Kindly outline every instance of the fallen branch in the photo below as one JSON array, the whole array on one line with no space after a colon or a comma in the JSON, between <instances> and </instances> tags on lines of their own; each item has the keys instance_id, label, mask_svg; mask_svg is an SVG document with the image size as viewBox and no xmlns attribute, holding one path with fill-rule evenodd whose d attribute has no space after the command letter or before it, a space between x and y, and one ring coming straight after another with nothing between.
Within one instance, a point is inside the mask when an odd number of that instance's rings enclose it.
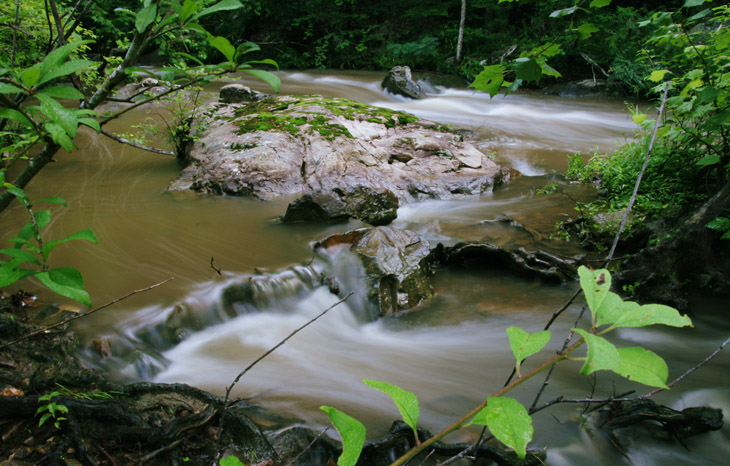
<instances>
[{"instance_id":1,"label":"fallen branch","mask_svg":"<svg viewBox=\"0 0 730 466\"><path fill-rule=\"evenodd\" d=\"M100 133L120 143L124 144L143 150L159 154L167 155L172 156L176 156L173 152L161 149L154 148L143 145L122 137L109 132L101 128Z\"/></svg>"},{"instance_id":2,"label":"fallen branch","mask_svg":"<svg viewBox=\"0 0 730 466\"><path fill-rule=\"evenodd\" d=\"M171 277L161 282L145 288L133 291L119 298L113 300L99 307L78 315L71 316L57 323L42 328L10 342L0 345L0 349L2 349L37 335L46 333L49 330L63 325L74 320L85 317L96 312L119 302L139 293L145 292L160 286L174 279L174 277Z\"/></svg>"}]
</instances>

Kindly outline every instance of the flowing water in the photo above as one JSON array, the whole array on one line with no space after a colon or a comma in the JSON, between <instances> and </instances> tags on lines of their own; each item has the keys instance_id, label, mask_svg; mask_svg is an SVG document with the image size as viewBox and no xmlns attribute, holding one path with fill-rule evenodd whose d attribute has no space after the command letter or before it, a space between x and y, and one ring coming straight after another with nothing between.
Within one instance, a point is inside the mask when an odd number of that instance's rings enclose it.
<instances>
[{"instance_id":1,"label":"flowing water","mask_svg":"<svg viewBox=\"0 0 730 466\"><path fill-rule=\"evenodd\" d=\"M396 318L371 320L372 310L363 298L364 285L357 261L344 252L313 256L311 241L364 225L357 222L322 226L282 225L278 221L289 200L264 203L248 199L167 192L164 188L180 170L175 160L117 144L87 131L75 139L79 149L43 170L28 189L33 198L61 195L70 207L55 210L49 237L56 238L90 226L99 238L99 245L81 243L57 248L51 261L81 269L95 306L173 276L175 280L79 321L77 329L85 342L101 335L111 341L115 357L101 359L85 352L89 364L97 365L115 379L189 383L220 395L242 369L297 328L339 299L317 283L319 273L338 276L344 292L355 291L355 295L300 333L244 376L233 395L248 398L283 417L273 424L299 422L318 429L328 423L319 405L332 405L364 421L371 439L384 433L398 413L386 397L360 383L363 378L383 380L417 393L421 403L421 425L437 432L502 386L511 369L512 357L504 330L511 325L538 331L578 285L549 286L503 274L500 270L443 270L433 278L437 296L417 312ZM484 196L448 201L429 201L401 207L393 226L417 230L435 244L463 240L488 241L507 247L542 248L564 256L579 252L574 243L548 239L556 222L574 213L574 201L590 197L589 188L563 184L564 195L536 196L535 191L551 182L562 182L569 152L609 151L635 130L622 102L603 99L564 99L525 93L495 98L463 89L446 89L430 85L428 98L413 102L384 93L378 86L383 74L371 73L281 72L283 94L317 94L346 97L399 110L475 132L474 143L498 162L517 169L524 175ZM698 301L692 329L624 329L612 339L621 346L646 345L667 359L672 379L701 360L725 339L730 331L723 303ZM578 405L559 405L535 415L535 446L549 445L548 464L622 463L626 460L600 431L581 428ZM642 438L623 439L623 450L633 464L722 464L730 454L730 428L686 440L690 452L677 443L663 443ZM730 409L730 356L722 354L672 390L654 398L676 409L701 404ZM596 381L577 375L579 362L559 365L541 402L558 397L604 396L642 387L601 373ZM227 307L220 300L227 285L249 283L256 294L249 304ZM558 349L581 309L576 304L555 324L549 349ZM22 224L20 208L15 206L0 215L1 239L11 238ZM147 117L142 109L115 122L112 131L130 132ZM524 403L531 403L540 383L535 380L512 393ZM550 357L548 350L525 363L527 369ZM454 440L471 440L477 433L468 430L453 436ZM505 214L525 227L519 228L497 220ZM260 83L243 79L247 84L266 92ZM210 264L224 271L220 277ZM58 298L42 294L48 302Z\"/></svg>"}]
</instances>

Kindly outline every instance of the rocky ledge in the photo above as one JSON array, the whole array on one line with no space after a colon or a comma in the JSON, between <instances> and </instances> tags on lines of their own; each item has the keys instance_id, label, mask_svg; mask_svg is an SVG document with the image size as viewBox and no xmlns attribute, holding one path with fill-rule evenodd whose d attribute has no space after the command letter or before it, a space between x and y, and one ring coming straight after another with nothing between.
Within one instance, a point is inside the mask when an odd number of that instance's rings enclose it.
<instances>
[{"instance_id":1,"label":"rocky ledge","mask_svg":"<svg viewBox=\"0 0 730 466\"><path fill-rule=\"evenodd\" d=\"M357 205L368 205L361 193L373 193L380 199L391 199L384 210L392 210L395 200L402 204L424 199L444 199L487 192L507 178L509 173L449 128L434 122L420 119L410 114L368 105L348 99L307 96L303 97L266 97L258 101L226 104L212 103L206 111L207 128L198 138L188 157L189 164L170 186L171 190L191 189L208 193L247 196L268 200L282 196L305 197L307 209L318 199L326 199L328 203L314 220L359 217ZM293 215L289 217L299 221L307 220L306 215ZM382 224L388 222L381 219L374 222ZM362 216L367 223L370 214Z\"/></svg>"}]
</instances>

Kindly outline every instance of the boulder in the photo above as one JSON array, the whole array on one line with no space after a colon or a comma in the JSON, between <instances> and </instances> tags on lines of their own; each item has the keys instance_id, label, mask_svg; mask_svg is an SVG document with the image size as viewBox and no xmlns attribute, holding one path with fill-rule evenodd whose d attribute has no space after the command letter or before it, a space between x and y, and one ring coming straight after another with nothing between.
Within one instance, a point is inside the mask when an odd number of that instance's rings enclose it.
<instances>
[{"instance_id":1,"label":"boulder","mask_svg":"<svg viewBox=\"0 0 730 466\"><path fill-rule=\"evenodd\" d=\"M365 269L368 286L368 298L379 306L380 316L390 316L402 311L413 310L425 300L433 296L434 292L430 280L432 273L429 243L425 238L415 232L382 226L377 228L356 230L343 234L333 235L315 244L315 249L345 244L360 258Z\"/></svg>"},{"instance_id":2,"label":"boulder","mask_svg":"<svg viewBox=\"0 0 730 466\"><path fill-rule=\"evenodd\" d=\"M265 97L265 95L252 90L244 85L235 83L233 84L229 84L222 87L219 92L219 101L228 104L233 104L245 102L255 102Z\"/></svg>"},{"instance_id":3,"label":"boulder","mask_svg":"<svg viewBox=\"0 0 730 466\"><path fill-rule=\"evenodd\" d=\"M365 186L359 186L345 190L338 188L331 191L318 191L310 194L306 194L290 203L282 220L286 223L311 222L331 222L344 221L350 218L354 218L375 226L386 225L390 223L397 217L398 199L392 192L386 189L375 189Z\"/></svg>"},{"instance_id":4,"label":"boulder","mask_svg":"<svg viewBox=\"0 0 730 466\"><path fill-rule=\"evenodd\" d=\"M301 197L306 194L316 197L323 193L334 193L330 199L348 215L379 224L386 221L372 218L370 213L353 214L355 205L364 205L358 201L362 193L377 193L384 206L392 206L387 190L398 199L399 205L426 199L445 199L485 193L509 177L509 171L503 169L449 128L406 113L368 105L347 99L306 96L269 98L244 104L213 104L207 109L208 125L190 151L190 163L170 186L171 190L191 189L202 192L253 197L267 201L282 196ZM331 219L330 207L323 207L322 219ZM352 192L353 187L360 187L361 191Z\"/></svg>"},{"instance_id":5,"label":"boulder","mask_svg":"<svg viewBox=\"0 0 730 466\"><path fill-rule=\"evenodd\" d=\"M421 87L413 80L409 66L396 66L390 70L382 82L381 87L391 93L415 99L420 99L424 96Z\"/></svg>"}]
</instances>

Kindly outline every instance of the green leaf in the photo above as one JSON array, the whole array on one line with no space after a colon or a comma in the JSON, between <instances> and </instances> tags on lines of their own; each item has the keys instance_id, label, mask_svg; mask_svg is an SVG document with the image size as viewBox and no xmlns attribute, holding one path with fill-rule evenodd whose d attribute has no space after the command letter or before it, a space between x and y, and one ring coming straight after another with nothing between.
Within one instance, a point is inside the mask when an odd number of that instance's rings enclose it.
<instances>
[{"instance_id":1,"label":"green leaf","mask_svg":"<svg viewBox=\"0 0 730 466\"><path fill-rule=\"evenodd\" d=\"M717 217L707 224L707 227L711 229L721 231L725 231L730 229L730 218L722 217Z\"/></svg>"},{"instance_id":2,"label":"green leaf","mask_svg":"<svg viewBox=\"0 0 730 466\"><path fill-rule=\"evenodd\" d=\"M585 23L577 28L577 31L581 40L588 39L594 33L600 31L600 29L592 23Z\"/></svg>"},{"instance_id":3,"label":"green leaf","mask_svg":"<svg viewBox=\"0 0 730 466\"><path fill-rule=\"evenodd\" d=\"M612 0L594 0L589 4L589 8L602 8L609 5L610 4Z\"/></svg>"},{"instance_id":4,"label":"green leaf","mask_svg":"<svg viewBox=\"0 0 730 466\"><path fill-rule=\"evenodd\" d=\"M533 432L532 420L524 406L513 398L505 397L490 397L485 408L475 415L469 424L485 425L497 439L506 445L514 449L519 458L524 459L526 455L526 446L532 440Z\"/></svg>"},{"instance_id":5,"label":"green leaf","mask_svg":"<svg viewBox=\"0 0 730 466\"><path fill-rule=\"evenodd\" d=\"M700 93L697 98L697 102L700 104L704 104L713 102L720 96L725 93L721 90L716 88L710 87L705 87Z\"/></svg>"},{"instance_id":6,"label":"green leaf","mask_svg":"<svg viewBox=\"0 0 730 466\"><path fill-rule=\"evenodd\" d=\"M580 372L583 375L588 375L598 370L616 370L620 362L620 356L616 347L606 339L590 333L581 329L574 329L574 331L581 335L585 340L588 346L587 355L585 362Z\"/></svg>"},{"instance_id":7,"label":"green leaf","mask_svg":"<svg viewBox=\"0 0 730 466\"><path fill-rule=\"evenodd\" d=\"M593 315L592 321L595 325L596 319L596 313L608 293L611 286L611 277L609 271L604 269L591 270L584 266L580 266L578 270L580 280L580 284L584 293L586 301Z\"/></svg>"},{"instance_id":8,"label":"green leaf","mask_svg":"<svg viewBox=\"0 0 730 466\"><path fill-rule=\"evenodd\" d=\"M23 249L1 249L0 253L5 254L15 259L23 260L21 262L33 263L31 264L41 265L35 255ZM0 285L1 287L6 285Z\"/></svg>"},{"instance_id":9,"label":"green leaf","mask_svg":"<svg viewBox=\"0 0 730 466\"><path fill-rule=\"evenodd\" d=\"M192 17L193 14L197 11L199 7L198 3L192 0L185 0L185 1L181 9L181 13L180 18L181 20L181 24L187 22L188 19Z\"/></svg>"},{"instance_id":10,"label":"green leaf","mask_svg":"<svg viewBox=\"0 0 730 466\"><path fill-rule=\"evenodd\" d=\"M51 290L60 295L77 301L91 308L91 302L89 294L85 291L82 277L80 272L74 268L66 267L52 269L47 272L42 272L35 275L41 282Z\"/></svg>"},{"instance_id":11,"label":"green leaf","mask_svg":"<svg viewBox=\"0 0 730 466\"><path fill-rule=\"evenodd\" d=\"M150 4L138 12L136 16L135 25L137 32L141 34L148 28L148 26L154 22L157 16L157 8L156 4Z\"/></svg>"},{"instance_id":12,"label":"green leaf","mask_svg":"<svg viewBox=\"0 0 730 466\"><path fill-rule=\"evenodd\" d=\"M78 121L79 124L83 124L93 129L97 132L101 132L101 128L99 122L96 120L92 118L79 118Z\"/></svg>"},{"instance_id":13,"label":"green leaf","mask_svg":"<svg viewBox=\"0 0 730 466\"><path fill-rule=\"evenodd\" d=\"M95 62L89 60L81 59L67 62L51 70L38 81L39 86L54 79L72 74L96 64Z\"/></svg>"},{"instance_id":14,"label":"green leaf","mask_svg":"<svg viewBox=\"0 0 730 466\"><path fill-rule=\"evenodd\" d=\"M77 132L78 122L75 113L71 110L66 108L54 99L44 95L38 95L38 97L41 102L41 111L54 123L60 126L70 138L74 138Z\"/></svg>"},{"instance_id":15,"label":"green leaf","mask_svg":"<svg viewBox=\"0 0 730 466\"><path fill-rule=\"evenodd\" d=\"M68 99L83 99L85 96L79 91L76 88L68 86L52 86L40 90L36 93L55 98Z\"/></svg>"},{"instance_id":16,"label":"green leaf","mask_svg":"<svg viewBox=\"0 0 730 466\"><path fill-rule=\"evenodd\" d=\"M200 18L209 14L221 11L237 9L243 7L239 0L222 0L216 4L203 10L199 13L194 16L193 20Z\"/></svg>"},{"instance_id":17,"label":"green leaf","mask_svg":"<svg viewBox=\"0 0 730 466\"><path fill-rule=\"evenodd\" d=\"M653 70L648 79L653 82L658 82L663 81L665 76L668 73L672 73L668 70Z\"/></svg>"},{"instance_id":18,"label":"green leaf","mask_svg":"<svg viewBox=\"0 0 730 466\"><path fill-rule=\"evenodd\" d=\"M321 406L320 409L325 412L336 429L342 438L343 447L343 451L337 462L337 466L354 466L357 462L360 456L365 440L366 430L362 423L342 412L334 408L327 406Z\"/></svg>"},{"instance_id":19,"label":"green leaf","mask_svg":"<svg viewBox=\"0 0 730 466\"><path fill-rule=\"evenodd\" d=\"M600 326L615 323L625 313L631 309L640 306L636 303L631 301L625 301L618 295L612 292L608 292L598 309L596 311L596 326Z\"/></svg>"},{"instance_id":20,"label":"green leaf","mask_svg":"<svg viewBox=\"0 0 730 466\"><path fill-rule=\"evenodd\" d=\"M22 241L14 241L17 243L22 243L20 244L16 244L16 248L23 244L22 242L36 236L33 223L34 222L30 221L25 224L18 234L17 238ZM51 218L51 210L42 210L34 212L34 217L39 230L41 230L47 226L50 222Z\"/></svg>"},{"instance_id":21,"label":"green leaf","mask_svg":"<svg viewBox=\"0 0 730 466\"><path fill-rule=\"evenodd\" d=\"M31 121L24 115L20 112L14 109L4 108L0 110L0 118L12 120L22 124L27 127L32 129L33 125Z\"/></svg>"},{"instance_id":22,"label":"green leaf","mask_svg":"<svg viewBox=\"0 0 730 466\"><path fill-rule=\"evenodd\" d=\"M30 200L24 190L9 183L5 183L4 186L8 192L14 196L25 205L30 204Z\"/></svg>"},{"instance_id":23,"label":"green leaf","mask_svg":"<svg viewBox=\"0 0 730 466\"><path fill-rule=\"evenodd\" d=\"M649 386L667 389L669 388L666 384L668 377L668 368L665 361L660 357L651 351L640 347L632 347L628 348L618 348L620 359L619 366L612 371L626 378Z\"/></svg>"},{"instance_id":24,"label":"green leaf","mask_svg":"<svg viewBox=\"0 0 730 466\"><path fill-rule=\"evenodd\" d=\"M89 41L81 41L79 42L72 42L55 49L46 55L42 63L41 62L40 74L43 81L40 84L49 80L44 78L51 72L59 68L67 59L74 50L91 42Z\"/></svg>"},{"instance_id":25,"label":"green leaf","mask_svg":"<svg viewBox=\"0 0 730 466\"><path fill-rule=\"evenodd\" d=\"M27 88L32 88L38 81L41 75L40 66L36 65L28 69L23 70L20 74L20 78L23 84Z\"/></svg>"},{"instance_id":26,"label":"green leaf","mask_svg":"<svg viewBox=\"0 0 730 466\"><path fill-rule=\"evenodd\" d=\"M698 166L705 166L714 165L720 163L721 159L719 156L715 155L707 155L701 159L696 162L697 167Z\"/></svg>"},{"instance_id":27,"label":"green leaf","mask_svg":"<svg viewBox=\"0 0 730 466\"><path fill-rule=\"evenodd\" d=\"M640 125L646 120L648 115L646 114L641 113L637 113L637 114L632 115L632 120L634 124Z\"/></svg>"},{"instance_id":28,"label":"green leaf","mask_svg":"<svg viewBox=\"0 0 730 466\"><path fill-rule=\"evenodd\" d=\"M273 90L278 93L280 89L281 82L279 77L272 73L264 70L250 70L241 70L256 77L262 80L272 87Z\"/></svg>"},{"instance_id":29,"label":"green leaf","mask_svg":"<svg viewBox=\"0 0 730 466\"><path fill-rule=\"evenodd\" d=\"M689 8L697 6L699 6L705 3L705 0L686 0L684 4L683 3L683 8Z\"/></svg>"},{"instance_id":30,"label":"green leaf","mask_svg":"<svg viewBox=\"0 0 730 466\"><path fill-rule=\"evenodd\" d=\"M197 58L191 55L184 52L177 52L172 55L182 56L182 57L193 61L199 65L200 66L204 66L204 63Z\"/></svg>"},{"instance_id":31,"label":"green leaf","mask_svg":"<svg viewBox=\"0 0 730 466\"><path fill-rule=\"evenodd\" d=\"M23 93L24 91L23 89L14 85L7 83L0 83L0 94L6 94Z\"/></svg>"},{"instance_id":32,"label":"green leaf","mask_svg":"<svg viewBox=\"0 0 730 466\"><path fill-rule=\"evenodd\" d=\"M524 81L538 81L542 74L542 68L534 58L522 57L515 60L514 63L516 78Z\"/></svg>"},{"instance_id":33,"label":"green leaf","mask_svg":"<svg viewBox=\"0 0 730 466\"><path fill-rule=\"evenodd\" d=\"M530 356L535 354L544 348L548 344L551 337L551 333L545 330L531 334L520 328L516 327L508 327L506 331L512 351L516 359L516 371L518 376L520 376L520 369L521 361Z\"/></svg>"},{"instance_id":34,"label":"green leaf","mask_svg":"<svg viewBox=\"0 0 730 466\"><path fill-rule=\"evenodd\" d=\"M0 287L10 286L18 281L36 273L35 271L16 268L23 262L19 259L16 259L9 262L0 263Z\"/></svg>"},{"instance_id":35,"label":"green leaf","mask_svg":"<svg viewBox=\"0 0 730 466\"><path fill-rule=\"evenodd\" d=\"M549 16L549 17L553 18L557 18L573 14L574 13L578 10L577 6L567 8L553 11Z\"/></svg>"},{"instance_id":36,"label":"green leaf","mask_svg":"<svg viewBox=\"0 0 730 466\"><path fill-rule=\"evenodd\" d=\"M234 59L236 50L234 46L225 37L219 36L214 37L209 37L208 42L220 52L222 53L229 62L234 62Z\"/></svg>"},{"instance_id":37,"label":"green leaf","mask_svg":"<svg viewBox=\"0 0 730 466\"><path fill-rule=\"evenodd\" d=\"M415 394L407 391L398 386L389 384L385 382L368 379L363 379L363 382L370 387L380 391L391 397L399 411L405 423L411 427L417 434L417 426L420 412L418 399Z\"/></svg>"},{"instance_id":38,"label":"green leaf","mask_svg":"<svg viewBox=\"0 0 730 466\"><path fill-rule=\"evenodd\" d=\"M469 86L479 91L488 92L491 98L498 94L504 79L504 67L500 65L491 65L489 66L485 66L481 72L476 76L474 81Z\"/></svg>"},{"instance_id":39,"label":"green leaf","mask_svg":"<svg viewBox=\"0 0 730 466\"><path fill-rule=\"evenodd\" d=\"M44 260L47 260L49 253L57 246L62 243L74 240L83 240L90 241L94 243L99 242L95 235L91 230L87 228L78 232L61 239L57 240L50 241L44 244L41 252L43 256Z\"/></svg>"},{"instance_id":40,"label":"green leaf","mask_svg":"<svg viewBox=\"0 0 730 466\"><path fill-rule=\"evenodd\" d=\"M676 327L692 326L691 319L685 315L681 315L676 309L665 305L657 304L649 304L631 308L620 317L613 325L617 328L634 328L652 325L664 325Z\"/></svg>"},{"instance_id":41,"label":"green leaf","mask_svg":"<svg viewBox=\"0 0 730 466\"><path fill-rule=\"evenodd\" d=\"M244 466L240 459L235 456L228 456L221 459L219 464L221 465L219 466Z\"/></svg>"},{"instance_id":42,"label":"green leaf","mask_svg":"<svg viewBox=\"0 0 730 466\"><path fill-rule=\"evenodd\" d=\"M45 128L50 134L54 142L60 145L68 152L71 153L74 147L73 142L68 136L64 128L57 124L53 123L46 123L44 126Z\"/></svg>"}]
</instances>

